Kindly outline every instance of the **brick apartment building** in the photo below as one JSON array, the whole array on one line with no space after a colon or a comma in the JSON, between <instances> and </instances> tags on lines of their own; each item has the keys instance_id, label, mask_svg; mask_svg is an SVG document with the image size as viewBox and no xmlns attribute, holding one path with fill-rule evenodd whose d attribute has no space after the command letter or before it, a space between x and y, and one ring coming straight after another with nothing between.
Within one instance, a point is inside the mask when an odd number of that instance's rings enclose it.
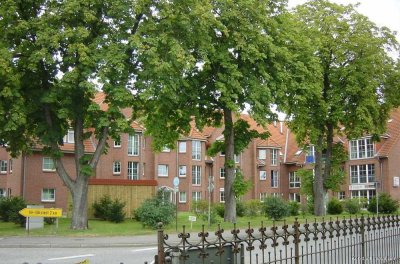
<instances>
[{"instance_id":1,"label":"brick apartment building","mask_svg":"<svg viewBox=\"0 0 400 264\"><path fill-rule=\"evenodd\" d=\"M145 128L135 122L131 125L136 132L131 134L122 134L119 141L108 140L109 150L107 154L102 156L93 178L108 181L118 180L122 182L127 181L156 180L159 188L169 191L171 201L177 199L179 210L189 210L192 201L204 199L208 199L208 179L213 178L214 189L211 193L211 202L224 202L224 153L220 153L213 157L208 157L206 151L213 142L223 139L222 128L207 127L202 132L192 128L189 134L179 139L175 149L164 149L160 154L151 150L152 138L144 135ZM274 122L266 127L271 135L267 140L254 139L243 152L235 157L236 166L241 169L246 179L250 179L253 187L243 198L244 200L253 199L262 199L270 195L278 195L291 200L301 201L300 180L296 174L297 170L313 162L313 147L311 146L305 150L300 149L296 143L294 135L283 122ZM359 197L371 198L378 192L385 192L400 201L399 183L400 171L400 109L396 109L392 113L387 125L387 132L381 136L380 142L373 142L369 136L353 140L337 137L336 140L344 145L348 152L349 158L344 165L346 173L346 184L342 186L342 191L334 195L341 199ZM4 149L0 147L0 196L23 196L29 203L42 204L46 207L58 207L66 210L69 197L68 191L54 170L53 160L41 154L40 149L34 149L31 154L13 158ZM67 171L74 172L73 152L73 130L65 136L62 148ZM263 130L248 116L242 114L241 118L247 121L252 129ZM93 152L96 141L90 138L85 144L86 152ZM179 189L175 197L173 182L174 177L179 177Z\"/></svg>"}]
</instances>

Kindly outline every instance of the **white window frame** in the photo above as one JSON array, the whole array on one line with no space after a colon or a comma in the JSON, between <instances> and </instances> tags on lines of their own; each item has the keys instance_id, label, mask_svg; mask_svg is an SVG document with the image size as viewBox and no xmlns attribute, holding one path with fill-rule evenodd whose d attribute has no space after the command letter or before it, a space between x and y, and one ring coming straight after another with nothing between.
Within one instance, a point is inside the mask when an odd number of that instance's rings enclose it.
<instances>
[{"instance_id":1,"label":"white window frame","mask_svg":"<svg viewBox=\"0 0 400 264\"><path fill-rule=\"evenodd\" d=\"M353 184L360 184L371 183L375 182L375 172L376 174L375 168L375 164L361 164L359 165L350 165L350 183ZM361 181L362 172L366 173L365 174L365 181ZM357 179L357 182L352 180Z\"/></svg>"},{"instance_id":2,"label":"white window frame","mask_svg":"<svg viewBox=\"0 0 400 264\"><path fill-rule=\"evenodd\" d=\"M264 202L264 201L267 197L267 193L265 192L261 193L259 195L260 202Z\"/></svg>"},{"instance_id":3,"label":"white window frame","mask_svg":"<svg viewBox=\"0 0 400 264\"><path fill-rule=\"evenodd\" d=\"M349 155L350 160L353 160L370 158L374 157L375 151L375 145L370 137L366 137L366 138L357 139L355 140L351 140L349 143Z\"/></svg>"},{"instance_id":4,"label":"white window frame","mask_svg":"<svg viewBox=\"0 0 400 264\"><path fill-rule=\"evenodd\" d=\"M44 202L55 202L56 198L56 192L55 188L43 188L41 192L41 201ZM50 192L48 191L52 191L52 194L50 194L50 198L48 197L46 197L46 192Z\"/></svg>"},{"instance_id":5,"label":"white window frame","mask_svg":"<svg viewBox=\"0 0 400 264\"><path fill-rule=\"evenodd\" d=\"M139 148L140 142L140 137L138 133L134 133L136 134L132 134L128 135L128 156L139 156L140 152L140 146Z\"/></svg>"},{"instance_id":6,"label":"white window frame","mask_svg":"<svg viewBox=\"0 0 400 264\"><path fill-rule=\"evenodd\" d=\"M139 180L139 168L140 170L139 164L138 162L128 161L127 170L127 178L130 180Z\"/></svg>"},{"instance_id":7,"label":"white window frame","mask_svg":"<svg viewBox=\"0 0 400 264\"><path fill-rule=\"evenodd\" d=\"M234 161L236 164L240 163L240 159L241 155L239 153L238 155L234 154Z\"/></svg>"},{"instance_id":8,"label":"white window frame","mask_svg":"<svg viewBox=\"0 0 400 264\"><path fill-rule=\"evenodd\" d=\"M346 198L346 192L344 191L339 191L338 194L338 199L341 200L345 200Z\"/></svg>"},{"instance_id":9,"label":"white window frame","mask_svg":"<svg viewBox=\"0 0 400 264\"><path fill-rule=\"evenodd\" d=\"M186 141L178 141L178 152L181 153L186 153L187 147Z\"/></svg>"},{"instance_id":10,"label":"white window frame","mask_svg":"<svg viewBox=\"0 0 400 264\"><path fill-rule=\"evenodd\" d=\"M75 143L74 138L74 130L70 129L69 130L68 128L67 133L63 138L63 142L66 143L74 144Z\"/></svg>"},{"instance_id":11,"label":"white window frame","mask_svg":"<svg viewBox=\"0 0 400 264\"><path fill-rule=\"evenodd\" d=\"M258 159L263 160L265 160L267 156L267 150L265 149L259 149L258 152Z\"/></svg>"},{"instance_id":12,"label":"white window frame","mask_svg":"<svg viewBox=\"0 0 400 264\"><path fill-rule=\"evenodd\" d=\"M192 194L192 201L200 201L202 198L201 191L193 191Z\"/></svg>"},{"instance_id":13,"label":"white window frame","mask_svg":"<svg viewBox=\"0 0 400 264\"><path fill-rule=\"evenodd\" d=\"M226 174L225 167L220 167L219 173L220 177L220 179L225 179Z\"/></svg>"},{"instance_id":14,"label":"white window frame","mask_svg":"<svg viewBox=\"0 0 400 264\"><path fill-rule=\"evenodd\" d=\"M275 170L271 170L271 188L278 188L279 186L279 172Z\"/></svg>"},{"instance_id":15,"label":"white window frame","mask_svg":"<svg viewBox=\"0 0 400 264\"><path fill-rule=\"evenodd\" d=\"M266 181L267 179L267 172L264 170L260 170L259 173L259 179L263 181Z\"/></svg>"},{"instance_id":16,"label":"white window frame","mask_svg":"<svg viewBox=\"0 0 400 264\"><path fill-rule=\"evenodd\" d=\"M270 149L270 165L273 166L277 166L278 164L278 149Z\"/></svg>"},{"instance_id":17,"label":"white window frame","mask_svg":"<svg viewBox=\"0 0 400 264\"><path fill-rule=\"evenodd\" d=\"M201 141L197 140L192 140L192 160L201 160Z\"/></svg>"},{"instance_id":18,"label":"white window frame","mask_svg":"<svg viewBox=\"0 0 400 264\"><path fill-rule=\"evenodd\" d=\"M200 186L201 184L201 166L197 165L192 165L192 185L195 186Z\"/></svg>"},{"instance_id":19,"label":"white window frame","mask_svg":"<svg viewBox=\"0 0 400 264\"><path fill-rule=\"evenodd\" d=\"M6 174L8 170L8 161L6 160L1 160L0 163L0 174Z\"/></svg>"},{"instance_id":20,"label":"white window frame","mask_svg":"<svg viewBox=\"0 0 400 264\"><path fill-rule=\"evenodd\" d=\"M296 171L291 171L293 172L289 172L289 188L299 188L301 187L301 183L299 175L298 177Z\"/></svg>"},{"instance_id":21,"label":"white window frame","mask_svg":"<svg viewBox=\"0 0 400 264\"><path fill-rule=\"evenodd\" d=\"M185 165L179 165L179 177L186 177L187 175L187 166Z\"/></svg>"},{"instance_id":22,"label":"white window frame","mask_svg":"<svg viewBox=\"0 0 400 264\"><path fill-rule=\"evenodd\" d=\"M8 167L9 165L9 171L11 175L13 172L13 159L9 159L9 163Z\"/></svg>"},{"instance_id":23,"label":"white window frame","mask_svg":"<svg viewBox=\"0 0 400 264\"><path fill-rule=\"evenodd\" d=\"M186 203L187 201L187 196L186 191L181 191L178 196L179 198L179 203Z\"/></svg>"},{"instance_id":24,"label":"white window frame","mask_svg":"<svg viewBox=\"0 0 400 264\"><path fill-rule=\"evenodd\" d=\"M113 164L113 175L120 175L121 173L121 162L119 161L114 161Z\"/></svg>"},{"instance_id":25,"label":"white window frame","mask_svg":"<svg viewBox=\"0 0 400 264\"><path fill-rule=\"evenodd\" d=\"M368 189L364 190L353 190L350 192L351 198L352 199L356 199L367 198L368 201L374 197L376 197L376 190L374 189ZM366 194L366 196L360 194L363 192L367 193ZM353 195L356 193L357 193L357 195Z\"/></svg>"},{"instance_id":26,"label":"white window frame","mask_svg":"<svg viewBox=\"0 0 400 264\"><path fill-rule=\"evenodd\" d=\"M171 149L165 146L164 146L162 150L162 152L168 153L171 152Z\"/></svg>"},{"instance_id":27,"label":"white window frame","mask_svg":"<svg viewBox=\"0 0 400 264\"><path fill-rule=\"evenodd\" d=\"M113 146L115 147L113 148L121 148L121 140L114 140Z\"/></svg>"},{"instance_id":28,"label":"white window frame","mask_svg":"<svg viewBox=\"0 0 400 264\"><path fill-rule=\"evenodd\" d=\"M289 200L292 201L300 202L301 201L301 197L299 193L289 193Z\"/></svg>"},{"instance_id":29,"label":"white window frame","mask_svg":"<svg viewBox=\"0 0 400 264\"><path fill-rule=\"evenodd\" d=\"M158 164L157 169L157 173L158 177L168 177L168 165L166 164Z\"/></svg>"},{"instance_id":30,"label":"white window frame","mask_svg":"<svg viewBox=\"0 0 400 264\"><path fill-rule=\"evenodd\" d=\"M55 166L54 160L52 158L48 157L43 157L42 162L42 171L47 172L52 172L56 171ZM48 168L47 166L52 164L53 166L53 168Z\"/></svg>"},{"instance_id":31,"label":"white window frame","mask_svg":"<svg viewBox=\"0 0 400 264\"><path fill-rule=\"evenodd\" d=\"M224 188L220 188L219 193L219 197L220 203L225 203L225 193Z\"/></svg>"},{"instance_id":32,"label":"white window frame","mask_svg":"<svg viewBox=\"0 0 400 264\"><path fill-rule=\"evenodd\" d=\"M7 197L7 192L5 188L0 188L0 198L3 197Z\"/></svg>"}]
</instances>

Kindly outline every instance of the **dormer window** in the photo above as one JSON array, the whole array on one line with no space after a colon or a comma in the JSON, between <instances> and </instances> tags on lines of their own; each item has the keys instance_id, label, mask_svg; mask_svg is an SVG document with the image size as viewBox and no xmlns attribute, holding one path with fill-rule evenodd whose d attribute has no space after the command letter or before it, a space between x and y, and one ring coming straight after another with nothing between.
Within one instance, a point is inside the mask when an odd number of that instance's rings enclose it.
<instances>
[{"instance_id":1,"label":"dormer window","mask_svg":"<svg viewBox=\"0 0 400 264\"><path fill-rule=\"evenodd\" d=\"M64 136L63 141L65 143L69 143L73 144L74 142L74 130L70 129L69 129L66 135Z\"/></svg>"}]
</instances>

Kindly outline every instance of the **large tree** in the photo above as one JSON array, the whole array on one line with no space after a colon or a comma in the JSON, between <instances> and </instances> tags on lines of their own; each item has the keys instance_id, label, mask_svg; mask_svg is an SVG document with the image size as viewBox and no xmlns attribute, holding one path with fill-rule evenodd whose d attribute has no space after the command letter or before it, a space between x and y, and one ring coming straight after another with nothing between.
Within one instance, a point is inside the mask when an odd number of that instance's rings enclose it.
<instances>
[{"instance_id":1,"label":"large tree","mask_svg":"<svg viewBox=\"0 0 400 264\"><path fill-rule=\"evenodd\" d=\"M254 130L250 130L248 124L237 115L247 109L254 119L261 125L275 116L270 109L271 105L286 95L286 89L300 86L306 89L302 83L309 79L305 78L308 69L300 60L306 57L298 56L302 51L301 34L294 34L294 22L286 11L286 1L274 0L267 1L249 0L228 1L224 0L204 1L160 1L158 7L154 9L151 26L139 51L143 70L139 75L143 81L137 82L138 94L146 103L147 111L145 126L159 148L168 144L173 147L180 134L187 134L190 129L190 121L195 120L197 128L202 129L205 125L216 126L224 126L224 141L213 149L225 152L225 221L235 222L236 218L236 206L232 184L234 180L234 154L240 153L254 137L262 136Z\"/></svg>"},{"instance_id":2,"label":"large tree","mask_svg":"<svg viewBox=\"0 0 400 264\"><path fill-rule=\"evenodd\" d=\"M352 5L345 6L339 5L322 0L314 0L296 8L295 14L298 20L302 22L302 32L313 42L313 53L317 63L313 78L312 89L305 93L300 90L294 90L288 96L287 109L291 127L301 143L314 145L316 149L315 173L313 189L314 199L314 214L319 215L325 214L324 199L327 189L327 181L330 177L332 165L332 156L334 144L334 135L343 134L351 139L365 135L377 135L384 131L387 117L392 103L398 102L400 84L398 70L395 60L390 56L388 52L398 51L398 44L388 28L379 28L366 17L358 13Z\"/></svg>"},{"instance_id":3,"label":"large tree","mask_svg":"<svg viewBox=\"0 0 400 264\"><path fill-rule=\"evenodd\" d=\"M0 139L15 156L35 144L43 145L43 152L54 158L56 171L71 193L73 205L71 229L87 229L87 194L89 177L93 175L100 157L105 152L107 139L111 136L118 139L118 133L129 130L130 123L120 110L131 106L131 92L133 72L138 63L131 38L136 34L143 18L144 1L124 0L105 1L101 0L29 0L25 1L4 0L0 1L0 98ZM71 127L74 131L75 151L75 171L67 173L61 158L63 154L61 150L62 138ZM95 153L88 154L84 148L84 143L90 137L96 138ZM104 93L103 103L108 106L101 110L94 98L100 87Z\"/></svg>"}]
</instances>

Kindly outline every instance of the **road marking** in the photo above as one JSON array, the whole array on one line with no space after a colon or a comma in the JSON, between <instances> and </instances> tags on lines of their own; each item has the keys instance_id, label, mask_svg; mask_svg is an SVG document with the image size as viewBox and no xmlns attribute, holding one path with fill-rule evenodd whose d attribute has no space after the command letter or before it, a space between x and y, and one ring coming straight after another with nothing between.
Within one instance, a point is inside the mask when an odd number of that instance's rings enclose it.
<instances>
[{"instance_id":1,"label":"road marking","mask_svg":"<svg viewBox=\"0 0 400 264\"><path fill-rule=\"evenodd\" d=\"M132 252L138 252L152 250L157 249L157 247L153 247L151 248L145 248L133 250L130 251Z\"/></svg>"},{"instance_id":2,"label":"road marking","mask_svg":"<svg viewBox=\"0 0 400 264\"><path fill-rule=\"evenodd\" d=\"M48 259L49 261L58 260L70 259L77 258L88 257L92 257L95 255L93 254L89 254L85 255L81 255L71 256L66 257L52 258Z\"/></svg>"}]
</instances>

